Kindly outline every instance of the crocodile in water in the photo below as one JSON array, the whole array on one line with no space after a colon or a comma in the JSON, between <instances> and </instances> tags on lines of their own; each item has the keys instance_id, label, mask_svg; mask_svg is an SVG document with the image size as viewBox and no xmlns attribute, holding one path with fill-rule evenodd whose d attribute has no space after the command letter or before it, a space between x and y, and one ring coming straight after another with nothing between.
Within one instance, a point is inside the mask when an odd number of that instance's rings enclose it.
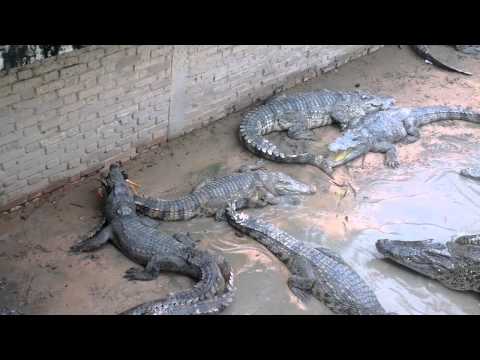
<instances>
[{"instance_id":1,"label":"crocodile in water","mask_svg":"<svg viewBox=\"0 0 480 360\"><path fill-rule=\"evenodd\" d=\"M302 194L314 194L316 190L315 186L306 184L295 179L284 173L265 170L260 168L260 164L250 166L244 166L238 172L225 176L208 179L196 187L192 193L176 199L168 200L136 196L135 201L138 211L152 218L168 221L181 220L187 220L200 215L209 216L215 215L217 220L223 219L225 208L230 201L237 200L239 207L263 207L269 204L277 204L280 196Z\"/></svg>"},{"instance_id":2,"label":"crocodile in water","mask_svg":"<svg viewBox=\"0 0 480 360\"><path fill-rule=\"evenodd\" d=\"M252 237L262 244L285 264L291 273L288 283L289 288L300 299L305 300L312 296L323 302L334 314L357 315L383 315L385 311L370 288L364 281L342 258L331 250L323 247L312 248L272 225L250 217L244 213L236 212L234 203L226 209L227 221L236 229Z\"/></svg>"},{"instance_id":3,"label":"crocodile in water","mask_svg":"<svg viewBox=\"0 0 480 360\"><path fill-rule=\"evenodd\" d=\"M299 163L313 165L319 167L323 159L321 155L309 153L287 153L281 150L264 136L276 131L288 131L288 136L295 139L312 139L311 129L335 123L343 129L353 126L357 119L369 113L387 109L393 106L395 101L390 97L372 95L366 92L358 91L335 91L326 89L288 95L282 95L275 97L264 104L249 112L242 119L239 130L240 140L249 151L263 158L282 163Z\"/></svg>"},{"instance_id":4,"label":"crocodile in water","mask_svg":"<svg viewBox=\"0 0 480 360\"><path fill-rule=\"evenodd\" d=\"M377 250L386 257L401 265L406 267L427 277L438 281L450 289L462 291L471 291L480 292L480 235L465 235L443 244L433 241L432 239L420 241L407 241L380 239L376 244Z\"/></svg>"},{"instance_id":5,"label":"crocodile in water","mask_svg":"<svg viewBox=\"0 0 480 360\"><path fill-rule=\"evenodd\" d=\"M130 280L151 280L156 278L161 271L177 272L192 277L198 281L193 288L185 291L174 293L164 299L153 301L140 305L125 312L122 314L144 314L159 315L163 314L178 315L215 313L223 310L233 301L234 291L232 270L226 261L221 256L202 251L195 247L195 243L188 235L182 234L170 236L155 229L151 224L153 220L136 215L133 193L125 179L127 175L121 168L119 164L112 164L104 185L107 194L104 211L106 219L105 224L94 231L94 235L71 247L73 252L95 251L110 240L124 254L136 263L143 265L144 269L133 268L127 271L125 277Z\"/></svg>"}]
</instances>

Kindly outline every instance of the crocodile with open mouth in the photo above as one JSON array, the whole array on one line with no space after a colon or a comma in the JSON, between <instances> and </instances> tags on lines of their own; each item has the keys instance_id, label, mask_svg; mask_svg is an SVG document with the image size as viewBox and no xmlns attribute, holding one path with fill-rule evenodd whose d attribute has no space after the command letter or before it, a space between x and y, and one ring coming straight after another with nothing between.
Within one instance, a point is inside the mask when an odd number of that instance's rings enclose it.
<instances>
[{"instance_id":1,"label":"crocodile with open mouth","mask_svg":"<svg viewBox=\"0 0 480 360\"><path fill-rule=\"evenodd\" d=\"M461 291L471 291L480 292L480 235L464 235L444 244L435 242L431 239L419 241L407 241L380 239L376 242L376 247L379 252L396 263L406 267L429 278L439 281L445 286L451 289Z\"/></svg>"}]
</instances>

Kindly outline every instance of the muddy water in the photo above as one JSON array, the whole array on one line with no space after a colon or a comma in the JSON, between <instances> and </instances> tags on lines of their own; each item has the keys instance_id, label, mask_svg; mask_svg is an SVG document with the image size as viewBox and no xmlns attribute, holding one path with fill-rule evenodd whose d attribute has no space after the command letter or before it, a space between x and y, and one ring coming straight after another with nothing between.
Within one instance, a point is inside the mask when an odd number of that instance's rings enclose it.
<instances>
[{"instance_id":1,"label":"muddy water","mask_svg":"<svg viewBox=\"0 0 480 360\"><path fill-rule=\"evenodd\" d=\"M459 169L475 164L480 148L480 128L459 121L425 126L421 131L422 138L415 144L399 146L401 168L393 170L384 167L382 154L370 154L334 172L336 180L351 182L348 192L330 183L325 175L313 167L267 163L267 168L283 171L302 180L317 185L318 193L312 196L299 197L301 204L294 206L287 202L274 207L250 210L250 214L271 222L311 245L319 244L335 249L369 283L386 310L403 314L480 314L480 295L451 291L439 284L382 259L373 245L378 238L417 240L431 238L444 242L460 233L480 233L480 183L458 176ZM99 222L101 212L95 192L99 182L89 179L42 199L21 211L0 218L0 306L16 306L28 314L114 314L140 303L192 286L190 279L175 274L162 274L156 281L131 283L122 278L124 272L134 265L110 244L95 253L75 256L67 254L68 248ZM160 228L169 233L189 231L194 238L202 239L200 246L223 253L235 270L238 292L234 304L226 310L225 314L331 314L325 306L314 300L306 304L300 303L285 286L289 271L262 246L246 236L240 237L227 225L207 217L184 222L159 223ZM395 96L400 105L453 104L478 107L480 83L477 75L467 78L436 70L420 61L407 49L389 47L288 92L319 88L366 88ZM141 191L148 195L170 198L186 193L205 177L226 173L246 163L253 163L258 159L242 148L236 137L241 114L233 114L226 119L155 149L126 164L131 179L143 185ZM315 130L317 142L313 143L292 142L279 133L271 136L276 142L283 141L289 146L307 147L315 151L324 151L326 143L338 136L338 131L331 127ZM466 56L456 58L459 66L480 74L480 64Z\"/></svg>"}]
</instances>

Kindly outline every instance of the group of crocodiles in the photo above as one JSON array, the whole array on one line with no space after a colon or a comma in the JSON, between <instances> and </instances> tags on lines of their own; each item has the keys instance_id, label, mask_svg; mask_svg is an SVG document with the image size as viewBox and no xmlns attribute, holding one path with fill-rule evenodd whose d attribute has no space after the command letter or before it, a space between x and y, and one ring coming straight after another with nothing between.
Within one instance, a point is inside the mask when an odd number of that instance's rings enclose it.
<instances>
[{"instance_id":1,"label":"group of crocodiles","mask_svg":"<svg viewBox=\"0 0 480 360\"><path fill-rule=\"evenodd\" d=\"M128 175L119 162L111 165L108 174L102 181L104 208L104 221L81 241L70 248L72 253L95 251L110 241L126 256L142 267L129 269L124 276L129 280L147 281L155 279L162 272L173 272L185 275L197 281L191 289L170 294L166 297L138 305L121 313L125 315L179 315L220 313L235 300L234 270L222 255L198 247L197 242L186 233L169 235L158 228L154 220L171 221L187 220L200 216L213 216L218 220L224 220L238 231L251 237L264 246L285 265L291 274L286 285L301 301L314 297L323 303L335 314L358 315L378 315L393 314L383 308L373 291L351 266L332 250L321 246L312 247L273 225L251 217L238 210L278 204L283 196L315 194L316 188L281 172L268 171L263 165L244 166L234 173L209 179L198 185L191 193L173 200L157 199L137 195L130 186ZM408 108L396 108L394 98L361 91L323 90L276 96L243 116L239 129L239 138L246 148L261 158L283 163L309 164L318 167L331 177L335 168L370 152L386 153L386 165L393 168L399 166L396 143L413 143L420 138L419 127L435 121L454 119L480 123L480 113L466 108L439 106ZM455 290L480 292L480 235L465 235L444 244L429 240L421 241L377 240L376 247L381 254L397 263L438 281ZM272 132L285 131L290 138L298 140L313 140L312 129L332 124L337 125L343 134L329 145L327 154L285 152L265 137ZM460 175L480 180L480 168L472 168L461 170ZM19 314L14 310L0 309L0 314Z\"/></svg>"}]
</instances>

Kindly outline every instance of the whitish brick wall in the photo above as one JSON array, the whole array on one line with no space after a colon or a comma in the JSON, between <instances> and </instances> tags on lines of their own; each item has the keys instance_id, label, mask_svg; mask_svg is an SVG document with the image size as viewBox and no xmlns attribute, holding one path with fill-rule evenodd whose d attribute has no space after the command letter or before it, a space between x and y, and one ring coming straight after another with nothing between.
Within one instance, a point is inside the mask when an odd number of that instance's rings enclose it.
<instances>
[{"instance_id":1,"label":"whitish brick wall","mask_svg":"<svg viewBox=\"0 0 480 360\"><path fill-rule=\"evenodd\" d=\"M282 89L290 87L380 47L376 45L197 45L193 46L175 45L125 46L91 46L0 74L0 209L7 209L101 168L115 160L132 158L148 146L163 142L223 117L229 113L241 109Z\"/></svg>"}]
</instances>

